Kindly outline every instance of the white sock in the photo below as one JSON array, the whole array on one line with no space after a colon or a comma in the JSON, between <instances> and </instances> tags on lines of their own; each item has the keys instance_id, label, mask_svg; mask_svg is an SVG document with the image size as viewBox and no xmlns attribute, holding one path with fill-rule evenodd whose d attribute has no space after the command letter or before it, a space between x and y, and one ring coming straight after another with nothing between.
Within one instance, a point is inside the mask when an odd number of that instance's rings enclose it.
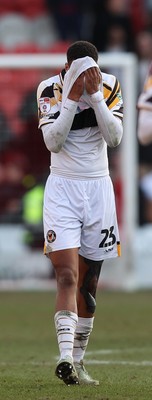
<instances>
[{"instance_id":1,"label":"white sock","mask_svg":"<svg viewBox=\"0 0 152 400\"><path fill-rule=\"evenodd\" d=\"M88 343L91 331L92 331L93 327L94 317L90 318L86 318L78 317L78 322L76 327L74 340L73 353L73 358L74 362L79 362L82 360L83 360Z\"/></svg>"},{"instance_id":2,"label":"white sock","mask_svg":"<svg viewBox=\"0 0 152 400\"><path fill-rule=\"evenodd\" d=\"M64 310L56 313L54 317L55 324L56 330L57 338L60 354L60 359L62 359L66 357L67 356L73 357L73 351L74 335L78 318L77 314L69 311Z\"/></svg>"}]
</instances>

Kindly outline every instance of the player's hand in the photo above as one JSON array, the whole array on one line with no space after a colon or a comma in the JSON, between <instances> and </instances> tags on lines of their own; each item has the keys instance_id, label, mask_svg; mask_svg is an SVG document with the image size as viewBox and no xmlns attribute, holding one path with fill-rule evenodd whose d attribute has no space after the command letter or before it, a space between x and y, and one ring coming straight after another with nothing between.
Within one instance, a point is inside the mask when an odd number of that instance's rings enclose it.
<instances>
[{"instance_id":1,"label":"player's hand","mask_svg":"<svg viewBox=\"0 0 152 400\"><path fill-rule=\"evenodd\" d=\"M68 98L74 101L79 101L79 100L83 93L84 89L84 73L82 73L76 80L71 89L70 94L69 92Z\"/></svg>"},{"instance_id":2,"label":"player's hand","mask_svg":"<svg viewBox=\"0 0 152 400\"><path fill-rule=\"evenodd\" d=\"M88 94L90 95L99 91L100 85L102 78L100 71L97 67L91 67L85 71L85 88Z\"/></svg>"}]
</instances>

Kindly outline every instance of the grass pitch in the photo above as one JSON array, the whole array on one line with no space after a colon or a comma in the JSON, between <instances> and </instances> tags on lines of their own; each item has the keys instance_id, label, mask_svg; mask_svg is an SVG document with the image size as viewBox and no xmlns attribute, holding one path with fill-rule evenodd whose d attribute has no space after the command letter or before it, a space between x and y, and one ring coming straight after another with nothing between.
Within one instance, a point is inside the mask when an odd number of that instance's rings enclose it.
<instances>
[{"instance_id":1,"label":"grass pitch","mask_svg":"<svg viewBox=\"0 0 152 400\"><path fill-rule=\"evenodd\" d=\"M61 399L82 400L90 399L99 400L152 400L152 291L132 293L111 292L98 290L97 299L97 308L94 326L85 360L87 369L92 376L100 380L100 387L67 386L55 377L54 371L58 355L58 350L55 333L53 316L54 318L55 292L0 292L0 400L57 400Z\"/></svg>"}]
</instances>

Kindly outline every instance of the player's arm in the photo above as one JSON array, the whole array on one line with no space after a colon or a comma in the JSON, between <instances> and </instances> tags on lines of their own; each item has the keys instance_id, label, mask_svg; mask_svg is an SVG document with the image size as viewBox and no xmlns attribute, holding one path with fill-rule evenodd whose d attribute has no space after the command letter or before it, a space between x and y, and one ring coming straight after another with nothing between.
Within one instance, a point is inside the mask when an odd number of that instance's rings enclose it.
<instances>
[{"instance_id":1,"label":"player's arm","mask_svg":"<svg viewBox=\"0 0 152 400\"><path fill-rule=\"evenodd\" d=\"M137 134L139 141L142 145L148 145L152 143L152 108L151 111L146 109L140 109L139 112L138 119Z\"/></svg>"},{"instance_id":2,"label":"player's arm","mask_svg":"<svg viewBox=\"0 0 152 400\"><path fill-rule=\"evenodd\" d=\"M73 86L65 103L63 108L62 108L60 113L56 119L54 119L54 112L52 115L50 110L48 110L48 116L46 113L45 119L46 123L42 124L41 127L45 144L48 150L52 152L58 153L61 149L66 139L71 128L76 111L79 99L80 98L84 88L84 83L82 75L76 81ZM40 107L43 97L39 98L40 87L38 90L38 103L40 103ZM53 107L52 110L53 113Z\"/></svg>"},{"instance_id":3,"label":"player's arm","mask_svg":"<svg viewBox=\"0 0 152 400\"><path fill-rule=\"evenodd\" d=\"M121 141L123 133L123 129L122 120L119 116L113 114L105 103L103 94L99 88L99 71L95 68L91 68L86 71L85 76L85 85L87 92L90 96L90 101L91 105L94 110L99 128L106 142L109 147L116 147Z\"/></svg>"},{"instance_id":4,"label":"player's arm","mask_svg":"<svg viewBox=\"0 0 152 400\"><path fill-rule=\"evenodd\" d=\"M53 152L58 153L61 149L66 140L66 139L71 128L74 117L77 107L77 103L68 99L67 99L63 108L60 114L56 120L47 124L42 126L42 131L45 144L47 148L50 152Z\"/></svg>"},{"instance_id":5,"label":"player's arm","mask_svg":"<svg viewBox=\"0 0 152 400\"><path fill-rule=\"evenodd\" d=\"M138 99L137 108L139 111L138 117L137 134L139 140L141 144L146 145L152 143L152 64L151 64L148 76L147 77L145 82L143 91L140 95Z\"/></svg>"}]
</instances>

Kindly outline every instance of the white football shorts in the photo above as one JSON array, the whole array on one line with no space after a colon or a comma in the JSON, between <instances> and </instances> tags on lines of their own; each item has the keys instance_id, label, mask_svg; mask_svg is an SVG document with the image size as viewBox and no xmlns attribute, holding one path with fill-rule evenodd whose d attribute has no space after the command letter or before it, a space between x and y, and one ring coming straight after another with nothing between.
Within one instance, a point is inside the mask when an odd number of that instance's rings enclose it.
<instances>
[{"instance_id":1,"label":"white football shorts","mask_svg":"<svg viewBox=\"0 0 152 400\"><path fill-rule=\"evenodd\" d=\"M45 254L53 251L74 248L78 248L80 255L91 260L102 260L119 256L120 254L120 243L113 186L110 176L107 176L96 179L84 180L70 179L50 174L47 180L44 195L44 207L43 211L44 231L45 242L44 249Z\"/></svg>"}]
</instances>

